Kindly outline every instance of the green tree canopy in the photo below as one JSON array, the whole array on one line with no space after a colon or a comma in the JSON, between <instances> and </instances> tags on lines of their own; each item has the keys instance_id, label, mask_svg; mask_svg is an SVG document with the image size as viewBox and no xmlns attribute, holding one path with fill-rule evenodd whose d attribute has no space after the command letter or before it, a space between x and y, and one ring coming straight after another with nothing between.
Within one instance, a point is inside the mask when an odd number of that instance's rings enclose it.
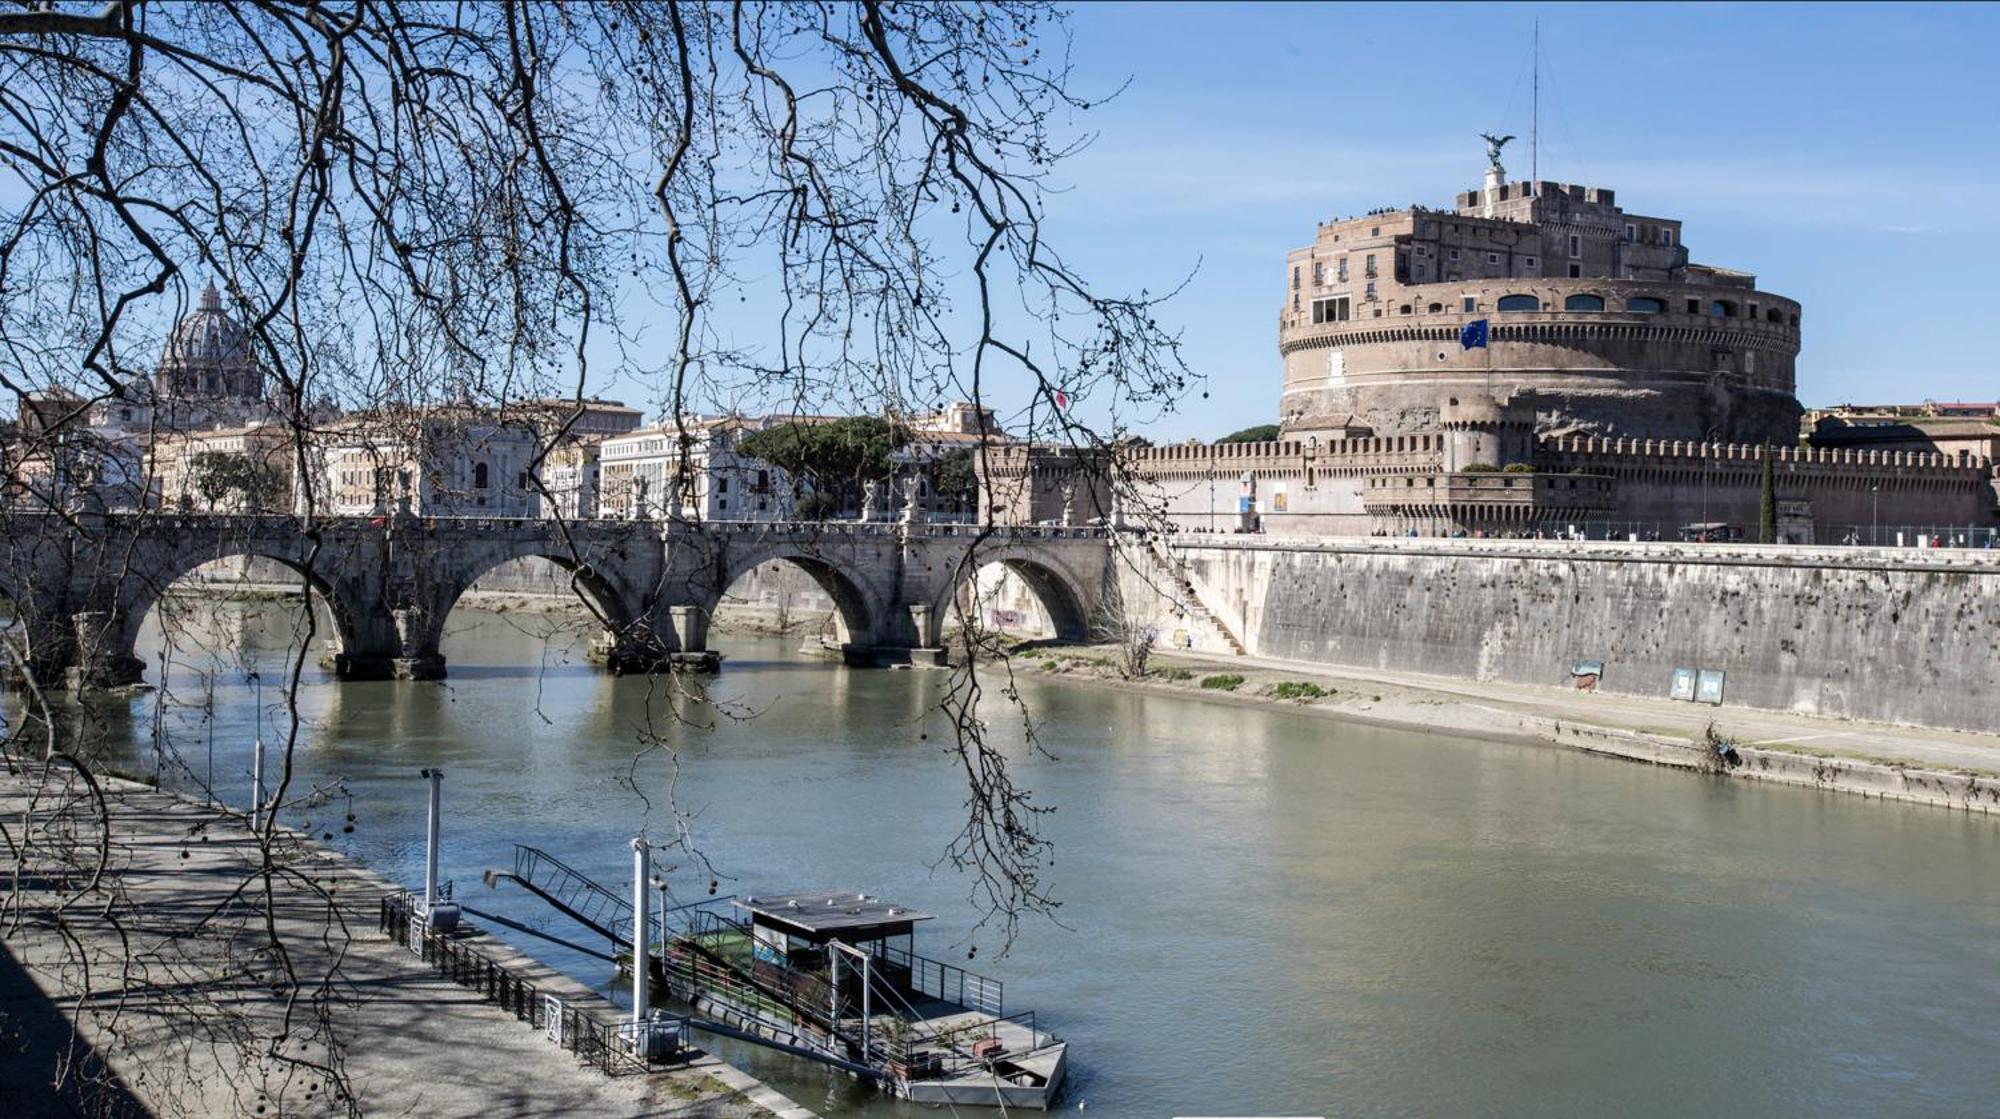
<instances>
[{"instance_id":1,"label":"green tree canopy","mask_svg":"<svg viewBox=\"0 0 2000 1119\"><path fill-rule=\"evenodd\" d=\"M911 441L908 429L877 417L850 417L822 422L789 422L772 426L745 436L737 445L742 453L760 458L790 473L796 483L805 483L810 490L855 496L863 485L889 478L894 470L893 454Z\"/></svg>"},{"instance_id":2,"label":"green tree canopy","mask_svg":"<svg viewBox=\"0 0 2000 1119\"><path fill-rule=\"evenodd\" d=\"M194 487L211 507L232 493L241 495L247 505L257 505L269 490L276 485L276 472L248 455L234 452L202 451L193 456L190 467Z\"/></svg>"},{"instance_id":3,"label":"green tree canopy","mask_svg":"<svg viewBox=\"0 0 2000 1119\"><path fill-rule=\"evenodd\" d=\"M1242 429L1224 436L1215 441L1219 444L1228 444L1275 441L1279 437L1280 429L1279 424L1262 424Z\"/></svg>"}]
</instances>

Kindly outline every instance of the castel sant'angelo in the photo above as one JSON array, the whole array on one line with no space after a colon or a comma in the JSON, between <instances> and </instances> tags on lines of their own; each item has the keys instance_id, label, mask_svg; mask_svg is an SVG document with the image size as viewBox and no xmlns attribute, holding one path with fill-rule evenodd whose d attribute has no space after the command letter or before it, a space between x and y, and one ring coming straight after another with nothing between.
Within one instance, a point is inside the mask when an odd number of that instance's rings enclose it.
<instances>
[{"instance_id":1,"label":"castel sant'angelo","mask_svg":"<svg viewBox=\"0 0 2000 1119\"><path fill-rule=\"evenodd\" d=\"M1990 456L1801 446L1795 367L1803 320L1798 302L1759 288L1754 274L1692 261L1679 220L1627 212L1608 188L1509 180L1493 139L1483 186L1459 194L1450 210L1416 206L1321 223L1311 244L1287 254L1277 339L1284 372L1275 442L1121 448L1117 502L1075 450L1019 447L994 457L996 515L1005 522L1076 521L1143 508L1182 530L1323 534L1506 534L1665 535L1707 525L1725 536L1839 544L1887 524L1982 536L2000 522L2000 479Z\"/></svg>"}]
</instances>

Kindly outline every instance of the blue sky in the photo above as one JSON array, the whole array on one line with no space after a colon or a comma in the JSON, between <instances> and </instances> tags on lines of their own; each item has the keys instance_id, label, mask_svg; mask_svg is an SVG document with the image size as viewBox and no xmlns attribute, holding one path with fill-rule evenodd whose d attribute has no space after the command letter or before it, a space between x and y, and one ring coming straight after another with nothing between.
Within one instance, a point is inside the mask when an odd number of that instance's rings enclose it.
<instances>
[{"instance_id":1,"label":"blue sky","mask_svg":"<svg viewBox=\"0 0 2000 1119\"><path fill-rule=\"evenodd\" d=\"M1280 6L1083 4L1073 19L1078 85L1091 93L1131 80L1122 96L1077 118L1098 139L1057 173L1069 192L1051 201L1052 237L1102 287L1159 289L1200 264L1192 285L1164 314L1184 327L1188 358L1210 392L1146 427L1155 438L1208 437L1275 418L1282 371L1274 346L1286 251L1309 242L1316 221L1382 206L1447 205L1455 192L1477 186L1485 163L1479 131L1519 132L1509 171L1525 179L1529 100L1524 72L1532 23L1540 15L1544 62L1541 177L1611 187L1630 210L1683 219L1694 260L1755 271L1761 286L1805 304L1798 393L1808 405L1848 400L2000 398L2000 354L1984 329L2000 299L2000 123L1992 77L2000 65L2000 10L1992 7L1667 5Z\"/></svg>"}]
</instances>

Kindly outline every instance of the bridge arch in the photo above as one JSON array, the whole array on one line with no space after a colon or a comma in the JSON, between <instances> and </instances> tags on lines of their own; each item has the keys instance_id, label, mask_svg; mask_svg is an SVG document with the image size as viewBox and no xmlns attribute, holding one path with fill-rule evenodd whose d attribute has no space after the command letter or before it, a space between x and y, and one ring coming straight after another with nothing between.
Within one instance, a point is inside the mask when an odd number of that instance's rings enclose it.
<instances>
[{"instance_id":1,"label":"bridge arch","mask_svg":"<svg viewBox=\"0 0 2000 1119\"><path fill-rule=\"evenodd\" d=\"M373 652L393 643L395 630L377 595L369 592L354 572L331 560L307 559L300 551L242 539L191 532L175 535L167 547L142 548L118 580L109 617L101 619L94 634L87 621L76 636L92 649L84 667L87 672L103 674L105 683L136 682L143 678L148 662L139 656L138 641L146 619L174 584L211 565L233 559L266 560L282 565L310 591L310 597L325 605L341 656Z\"/></svg>"},{"instance_id":2,"label":"bridge arch","mask_svg":"<svg viewBox=\"0 0 2000 1119\"><path fill-rule=\"evenodd\" d=\"M449 616L466 593L480 580L520 560L544 560L566 575L570 588L582 599L603 627L605 648L646 645L655 641L650 608L656 589L638 584L616 557L580 555L557 540L527 540L479 548L460 558L435 585L424 617L404 635L404 658L432 661L441 672L443 665L439 648Z\"/></svg>"},{"instance_id":3,"label":"bridge arch","mask_svg":"<svg viewBox=\"0 0 2000 1119\"><path fill-rule=\"evenodd\" d=\"M977 548L960 564L931 612L941 630L955 604L962 606L969 595L976 605L983 573L991 573L996 566L1024 586L1048 618L1055 639L1067 643L1082 643L1091 640L1096 606L1099 598L1092 583L1055 555L1030 546L1011 544L996 548ZM934 635L927 635L928 644L942 639Z\"/></svg>"},{"instance_id":4,"label":"bridge arch","mask_svg":"<svg viewBox=\"0 0 2000 1119\"><path fill-rule=\"evenodd\" d=\"M728 549L718 559L710 585L692 587L704 622L712 618L733 585L759 567L776 562L787 563L805 572L833 601L841 645L863 647L893 641L892 620L887 617L880 591L854 567L808 540L759 542L750 546Z\"/></svg>"}]
</instances>

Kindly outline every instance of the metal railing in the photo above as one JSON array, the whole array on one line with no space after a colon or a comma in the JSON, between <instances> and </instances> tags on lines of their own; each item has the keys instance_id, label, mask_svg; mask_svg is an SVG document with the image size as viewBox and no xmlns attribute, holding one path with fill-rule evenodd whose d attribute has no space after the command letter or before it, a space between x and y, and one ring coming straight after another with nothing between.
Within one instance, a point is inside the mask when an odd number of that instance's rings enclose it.
<instances>
[{"instance_id":1,"label":"metal railing","mask_svg":"<svg viewBox=\"0 0 2000 1119\"><path fill-rule=\"evenodd\" d=\"M908 971L907 987L913 992L971 1008L997 1017L1003 1014L1003 985L1000 981L890 945L885 942L877 942L875 956Z\"/></svg>"},{"instance_id":2,"label":"metal railing","mask_svg":"<svg viewBox=\"0 0 2000 1119\"><path fill-rule=\"evenodd\" d=\"M583 1064L616 1075L647 1071L651 1063L673 1054L687 1052L688 1020L684 1017L663 1019L645 1026L653 1034L652 1061L635 1054L633 1027L631 1022L605 1021L587 1008L570 1005L560 998L513 974L507 967L466 943L425 929L410 893L386 895L380 901L379 929L393 940L411 947L440 974L473 991L526 1024L542 1031L561 1047L574 1053ZM677 1039L672 1047L660 1043L662 1036Z\"/></svg>"},{"instance_id":3,"label":"metal railing","mask_svg":"<svg viewBox=\"0 0 2000 1119\"><path fill-rule=\"evenodd\" d=\"M632 900L610 890L541 849L516 843L514 873L522 882L531 884L584 921L629 937L633 913Z\"/></svg>"}]
</instances>

